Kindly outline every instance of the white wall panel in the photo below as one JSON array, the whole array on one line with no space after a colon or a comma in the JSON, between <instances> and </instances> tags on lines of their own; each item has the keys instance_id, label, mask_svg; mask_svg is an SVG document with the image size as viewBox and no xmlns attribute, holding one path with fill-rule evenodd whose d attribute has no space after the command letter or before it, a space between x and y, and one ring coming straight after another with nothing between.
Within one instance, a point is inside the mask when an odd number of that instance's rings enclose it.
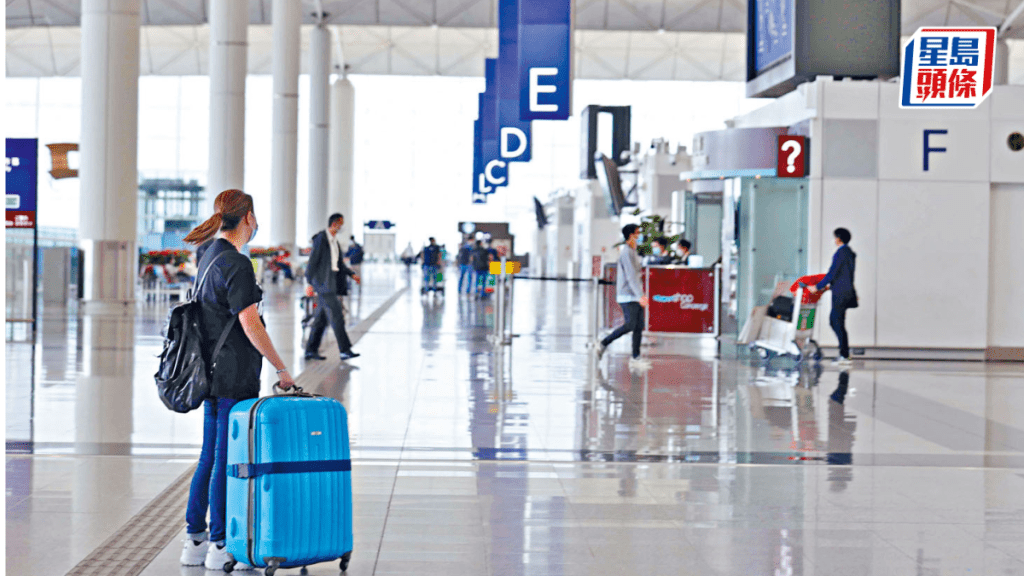
<instances>
[{"instance_id":1,"label":"white wall panel","mask_svg":"<svg viewBox=\"0 0 1024 576\"><path fill-rule=\"evenodd\" d=\"M890 347L985 348L987 336L987 317L989 244L990 192L988 183L960 183L884 181L879 183L877 295L877 345Z\"/></svg>"},{"instance_id":2,"label":"white wall panel","mask_svg":"<svg viewBox=\"0 0 1024 576\"><path fill-rule=\"evenodd\" d=\"M995 86L992 93L989 98L992 106L991 111L991 117L994 119L1011 119L1024 120L1024 86L1016 85L1006 85L1002 86Z\"/></svg>"},{"instance_id":3,"label":"white wall panel","mask_svg":"<svg viewBox=\"0 0 1024 576\"><path fill-rule=\"evenodd\" d=\"M988 98L975 109L946 109L920 108L903 109L899 108L900 96L900 84L896 82L888 82L879 84L879 117L906 120L971 120L976 121L989 118L991 112L992 98Z\"/></svg>"},{"instance_id":4,"label":"white wall panel","mask_svg":"<svg viewBox=\"0 0 1024 576\"><path fill-rule=\"evenodd\" d=\"M990 146L991 151L990 160L990 166L991 182L996 183L1024 183L1024 150L1012 150L1008 144L1008 139L1011 134L1016 133L1024 134L1024 117L1014 119L991 119ZM1024 111L1024 98L1020 103L1020 107Z\"/></svg>"},{"instance_id":5,"label":"white wall panel","mask_svg":"<svg viewBox=\"0 0 1024 576\"><path fill-rule=\"evenodd\" d=\"M821 83L824 93L824 97L822 115L828 119L877 119L879 114L879 88L881 84L876 82L845 82L825 82Z\"/></svg>"},{"instance_id":6,"label":"white wall panel","mask_svg":"<svg viewBox=\"0 0 1024 576\"><path fill-rule=\"evenodd\" d=\"M887 118L880 120L879 155L879 180L921 180L943 182L969 181L976 182L988 182L990 165L988 116L984 115L975 120L924 119L906 120ZM929 171L924 170L924 130L946 130L947 134L930 134L928 141L929 148L946 148L945 152L932 151L929 155Z\"/></svg>"},{"instance_id":7,"label":"white wall panel","mask_svg":"<svg viewBox=\"0 0 1024 576\"><path fill-rule=\"evenodd\" d=\"M840 226L850 230L852 237L850 247L857 254L855 280L860 306L847 312L847 325L851 346L875 346L875 334L876 287L878 256L877 233L878 181L871 179L826 179L821 183L823 187L819 250L822 265L812 271L817 274L826 272L836 249L832 232ZM828 323L831 306L831 294L826 294L820 302L818 311L819 343L829 346L837 346L838 342Z\"/></svg>"},{"instance_id":8,"label":"white wall panel","mask_svg":"<svg viewBox=\"0 0 1024 576\"><path fill-rule=\"evenodd\" d=\"M996 347L1024 347L1024 259L1021 255L1021 250L1024 246L1024 185L993 185L991 193L990 254L989 267L988 345Z\"/></svg>"}]
</instances>

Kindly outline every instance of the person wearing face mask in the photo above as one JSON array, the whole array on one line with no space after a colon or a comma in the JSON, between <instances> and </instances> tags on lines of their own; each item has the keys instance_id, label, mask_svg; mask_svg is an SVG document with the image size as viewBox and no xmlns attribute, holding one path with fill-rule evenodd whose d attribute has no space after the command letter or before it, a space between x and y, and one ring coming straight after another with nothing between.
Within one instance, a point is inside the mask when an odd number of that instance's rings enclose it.
<instances>
[{"instance_id":1,"label":"person wearing face mask","mask_svg":"<svg viewBox=\"0 0 1024 576\"><path fill-rule=\"evenodd\" d=\"M317 315L310 329L305 352L305 360L322 360L327 359L319 354L319 348L328 322L334 331L342 360L348 360L361 355L352 350L352 344L346 332L344 315L337 293L340 282L350 276L356 283L360 283L360 276L351 271L344 263L341 242L338 234L344 223L343 214L335 213L328 218L328 228L315 235L312 240L312 249L306 269L307 286L306 295L310 297L317 295Z\"/></svg>"},{"instance_id":2,"label":"person wearing face mask","mask_svg":"<svg viewBox=\"0 0 1024 576\"><path fill-rule=\"evenodd\" d=\"M224 547L225 536L228 414L237 402L258 397L260 392L262 356L277 370L280 388L288 389L295 383L268 335L259 312L262 296L251 262L240 250L255 236L258 227L251 196L239 190L225 190L215 199L215 214L184 237L186 243L200 246L197 253L199 283L196 297L202 304L203 354L212 354L223 334L224 342L216 358L203 358L212 369L211 396L206 399L203 441L199 461L193 477L186 512L187 534L180 562L188 566L205 565L209 569L219 570L233 558ZM235 570L253 569L245 564L237 564ZM207 510L211 519L207 525Z\"/></svg>"},{"instance_id":3,"label":"person wearing face mask","mask_svg":"<svg viewBox=\"0 0 1024 576\"><path fill-rule=\"evenodd\" d=\"M669 252L670 241L664 237L657 237L651 245L652 250L652 254L648 259L647 265L667 265L672 263L673 259Z\"/></svg>"}]
</instances>

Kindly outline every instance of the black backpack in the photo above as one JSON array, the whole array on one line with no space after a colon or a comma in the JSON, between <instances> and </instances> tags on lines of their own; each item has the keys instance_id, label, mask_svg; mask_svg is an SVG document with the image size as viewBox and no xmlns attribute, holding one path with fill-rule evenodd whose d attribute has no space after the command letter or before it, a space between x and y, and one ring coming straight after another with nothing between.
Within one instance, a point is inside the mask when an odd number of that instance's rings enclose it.
<instances>
[{"instance_id":1,"label":"black backpack","mask_svg":"<svg viewBox=\"0 0 1024 576\"><path fill-rule=\"evenodd\" d=\"M190 299L171 308L164 331L164 346L155 380L160 399L172 411L185 413L200 407L211 391L212 368L208 368L202 352L202 304L198 299L202 287L213 265L224 253L212 258L196 285ZM236 320L236 314L224 329L210 358L215 360Z\"/></svg>"}]
</instances>

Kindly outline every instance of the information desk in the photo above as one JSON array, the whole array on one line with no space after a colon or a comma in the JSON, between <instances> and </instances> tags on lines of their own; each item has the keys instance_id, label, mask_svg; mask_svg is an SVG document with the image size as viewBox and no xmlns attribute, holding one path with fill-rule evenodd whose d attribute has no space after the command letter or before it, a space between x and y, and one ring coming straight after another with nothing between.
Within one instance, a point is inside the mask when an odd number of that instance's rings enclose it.
<instances>
[{"instance_id":1,"label":"information desk","mask_svg":"<svg viewBox=\"0 0 1024 576\"><path fill-rule=\"evenodd\" d=\"M718 335L718 268L692 268L684 266L668 265L644 267L642 275L642 283L649 302L647 310L645 330L652 332L709 335ZM615 264L605 264L603 279L612 283L604 286L605 308L605 327L611 329L621 325L624 319L621 309L616 300L616 276L617 268Z\"/></svg>"}]
</instances>

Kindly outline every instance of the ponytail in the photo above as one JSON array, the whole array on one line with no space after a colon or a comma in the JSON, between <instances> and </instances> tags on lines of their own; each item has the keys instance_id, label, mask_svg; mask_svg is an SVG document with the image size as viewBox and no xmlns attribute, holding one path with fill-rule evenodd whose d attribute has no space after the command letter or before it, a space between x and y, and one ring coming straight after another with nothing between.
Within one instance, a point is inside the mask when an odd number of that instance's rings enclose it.
<instances>
[{"instance_id":1,"label":"ponytail","mask_svg":"<svg viewBox=\"0 0 1024 576\"><path fill-rule=\"evenodd\" d=\"M185 243L198 246L212 239L219 231L235 229L241 221L248 213L253 212L253 201L251 196L237 189L229 189L220 193L215 200L214 205L215 214L191 231L184 239Z\"/></svg>"},{"instance_id":2,"label":"ponytail","mask_svg":"<svg viewBox=\"0 0 1024 576\"><path fill-rule=\"evenodd\" d=\"M218 212L191 231L184 239L185 243L197 246L204 244L215 236L221 228L223 221L223 215Z\"/></svg>"}]
</instances>

